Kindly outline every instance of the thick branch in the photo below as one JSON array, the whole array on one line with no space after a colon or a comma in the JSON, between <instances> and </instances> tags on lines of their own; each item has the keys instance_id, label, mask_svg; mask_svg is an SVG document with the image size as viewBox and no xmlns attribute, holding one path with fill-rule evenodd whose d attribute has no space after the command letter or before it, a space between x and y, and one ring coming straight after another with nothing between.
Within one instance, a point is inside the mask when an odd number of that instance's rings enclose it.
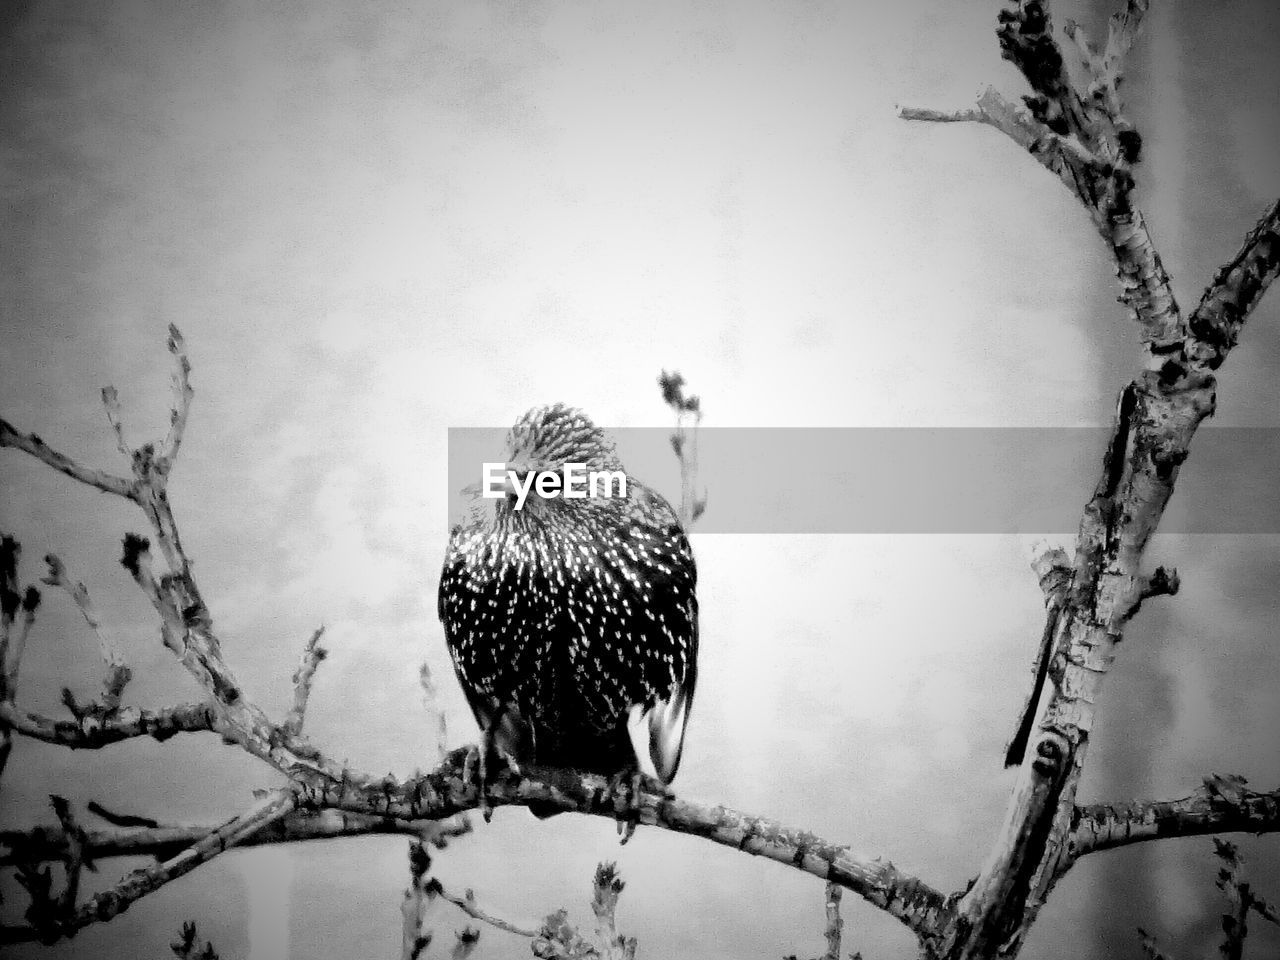
<instances>
[{"instance_id":1,"label":"thick branch","mask_svg":"<svg viewBox=\"0 0 1280 960\"><path fill-rule=\"evenodd\" d=\"M946 897L923 882L900 871L888 860L862 856L810 832L720 806L710 806L642 790L632 798L626 785L616 789L603 777L558 769L526 766L519 777L508 771L489 771L488 799L493 807L535 802L565 810L617 819L621 814L638 814L638 822L700 837L801 870L855 892L923 936L930 935L951 913ZM360 778L349 774L339 781L296 772L308 804L407 819L443 817L480 807L474 779L466 769L465 750L456 751L438 770L414 780Z\"/></svg>"},{"instance_id":2,"label":"thick branch","mask_svg":"<svg viewBox=\"0 0 1280 960\"><path fill-rule=\"evenodd\" d=\"M1202 788L1189 796L1174 800L1149 800L1110 804L1091 804L1078 807L1070 839L1073 860L1097 851L1165 837L1194 836L1233 832L1266 833L1280 830L1280 790L1261 792L1244 789L1243 782L1211 777Z\"/></svg>"},{"instance_id":3,"label":"thick branch","mask_svg":"<svg viewBox=\"0 0 1280 960\"><path fill-rule=\"evenodd\" d=\"M1218 275L1205 303L1239 303L1238 318L1219 308L1206 307L1200 334L1184 322L1140 211L1133 204L1131 166L1138 158L1141 141L1121 113L1115 84L1145 4L1136 0L1113 26L1101 83L1083 95L1074 88L1063 64L1044 0L1017 0L1000 17L999 38L1004 55L1019 67L1034 92L1026 100L1030 121L1057 135L1059 171L1085 205L1115 256L1122 297L1142 331L1146 369L1122 393L1101 477L1080 524L1069 588L1058 613L1048 701L1022 765L1002 830L977 879L956 907L960 918L935 949L954 958L1014 953L1052 887L1072 861L1071 840L1076 813L1074 798L1084 765L1100 693L1126 624L1145 597L1176 590L1176 577L1165 572L1146 575L1141 566L1144 551L1163 514L1196 428L1214 410L1217 386L1211 373L1234 342L1237 328L1277 270L1276 208L1254 230L1236 262ZM1026 140L1025 119L1004 125ZM1044 162L1042 134L1027 146ZM1094 53L1081 35L1076 39L1087 60ZM1061 149L1075 141L1083 150Z\"/></svg>"},{"instance_id":4,"label":"thick branch","mask_svg":"<svg viewBox=\"0 0 1280 960\"><path fill-rule=\"evenodd\" d=\"M1217 369L1227 353L1236 343L1243 324L1258 301L1280 270L1280 199L1270 206L1247 236L1237 254L1218 271L1189 320L1190 337L1187 353L1194 362L1210 370Z\"/></svg>"}]
</instances>

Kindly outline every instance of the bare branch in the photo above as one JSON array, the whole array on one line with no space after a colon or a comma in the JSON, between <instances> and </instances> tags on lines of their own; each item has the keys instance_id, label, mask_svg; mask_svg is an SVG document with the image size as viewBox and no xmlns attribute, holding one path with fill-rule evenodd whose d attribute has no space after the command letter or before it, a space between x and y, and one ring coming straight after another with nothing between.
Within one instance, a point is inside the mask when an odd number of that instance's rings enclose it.
<instances>
[{"instance_id":1,"label":"bare branch","mask_svg":"<svg viewBox=\"0 0 1280 960\"><path fill-rule=\"evenodd\" d=\"M138 498L133 482L106 472L82 467L70 458L49 447L39 436L22 432L0 417L0 447L9 447L20 450L41 461L55 470L59 471L88 486L137 502Z\"/></svg>"},{"instance_id":2,"label":"bare branch","mask_svg":"<svg viewBox=\"0 0 1280 960\"><path fill-rule=\"evenodd\" d=\"M24 591L20 590L18 576L18 563L21 552L20 544L12 536L4 535L0 537L0 708L12 706L16 694L17 680L27 640L35 619L35 612L41 601L41 595L36 588L30 586ZM12 749L12 726L0 716L0 776L4 774ZM19 613L21 617L16 636L12 630Z\"/></svg>"},{"instance_id":3,"label":"bare branch","mask_svg":"<svg viewBox=\"0 0 1280 960\"><path fill-rule=\"evenodd\" d=\"M1112 804L1090 804L1077 807L1070 839L1073 860L1100 850L1166 837L1206 835L1232 832L1265 833L1280 830L1280 789L1269 792L1258 792L1247 789L1243 778L1207 777L1204 786L1193 794L1177 800L1151 800Z\"/></svg>"},{"instance_id":4,"label":"bare branch","mask_svg":"<svg viewBox=\"0 0 1280 960\"><path fill-rule=\"evenodd\" d=\"M1234 844L1214 838L1215 854L1225 865L1220 871L1216 883L1226 896L1229 909L1222 917L1223 941L1218 950L1225 960L1242 960L1245 940L1248 932L1247 922L1251 907L1251 897L1248 884L1242 878L1243 859Z\"/></svg>"},{"instance_id":5,"label":"bare branch","mask_svg":"<svg viewBox=\"0 0 1280 960\"><path fill-rule=\"evenodd\" d=\"M9 649L12 639L12 626L15 621L22 600L17 573L21 547L14 537L3 535L0 539L0 699L9 699L13 696L9 691L9 677L17 674L20 655L13 657L14 665L10 666L11 654Z\"/></svg>"},{"instance_id":6,"label":"bare branch","mask_svg":"<svg viewBox=\"0 0 1280 960\"><path fill-rule=\"evenodd\" d=\"M1141 598L1145 600L1153 597L1177 595L1180 588L1180 578L1176 569L1159 566L1152 574L1141 578L1139 585Z\"/></svg>"},{"instance_id":7,"label":"bare branch","mask_svg":"<svg viewBox=\"0 0 1280 960\"><path fill-rule=\"evenodd\" d=\"M617 819L624 812L642 823L693 835L798 869L850 889L921 935L931 934L952 912L946 897L915 877L901 872L889 860L862 856L810 832L720 806L708 806L639 788L634 794L629 785L620 786L601 776L526 764L518 774L506 769L491 772L485 793L493 806L536 803L542 806ZM339 780L309 773L301 763L290 771L310 804L396 818L417 819L444 816L479 807L480 799L474 778L466 772L467 747L453 752L446 763L427 775L402 782L393 778L362 778L348 772Z\"/></svg>"},{"instance_id":8,"label":"bare branch","mask_svg":"<svg viewBox=\"0 0 1280 960\"><path fill-rule=\"evenodd\" d=\"M5 536L0 547L0 621L0 701L12 702L16 693L17 679L29 634L35 620L35 612L41 601L41 594L33 586L19 592L16 570L21 547L13 538ZM16 634L13 633L13 624L21 613Z\"/></svg>"},{"instance_id":9,"label":"bare branch","mask_svg":"<svg viewBox=\"0 0 1280 960\"><path fill-rule=\"evenodd\" d=\"M25 737L73 749L98 749L132 738L149 737L162 742L179 733L209 731L220 732L222 728L216 712L209 703L190 703L155 711L130 706L110 712L88 708L74 721L60 720L20 710L9 700L0 703L0 721Z\"/></svg>"},{"instance_id":10,"label":"bare branch","mask_svg":"<svg viewBox=\"0 0 1280 960\"><path fill-rule=\"evenodd\" d=\"M1099 58L1078 27L1069 24L1067 31L1094 79L1083 94L1072 85L1052 30L1047 0L1019 0L1000 14L999 40L1004 56L1018 66L1034 92L1024 99L1027 111L1019 110L989 89L976 110L951 115L915 110L902 113L905 118L935 120L974 119L1004 131L1046 166L1080 199L1115 256L1123 300L1142 327L1144 339L1162 352L1180 341L1186 333L1167 275L1153 245L1144 218L1132 201L1133 179L1131 169L1140 157L1141 139L1124 115L1117 91L1124 60L1146 6L1145 0L1130 3L1127 12L1113 22L1107 51Z\"/></svg>"},{"instance_id":11,"label":"bare branch","mask_svg":"<svg viewBox=\"0 0 1280 960\"><path fill-rule=\"evenodd\" d=\"M928 108L914 107L899 107L899 119L922 122L945 123L976 122L994 125L989 117L979 108L970 108L965 110L945 111Z\"/></svg>"},{"instance_id":12,"label":"bare branch","mask_svg":"<svg viewBox=\"0 0 1280 960\"><path fill-rule=\"evenodd\" d=\"M162 466L162 472L167 473L177 455L184 433L193 393L189 378L191 368L186 352L185 341L177 327L171 322L167 344L174 361L174 372L171 380L173 397L170 415L170 427L159 454L159 462Z\"/></svg>"},{"instance_id":13,"label":"bare branch","mask_svg":"<svg viewBox=\"0 0 1280 960\"><path fill-rule=\"evenodd\" d=\"M0 943L37 941L47 944L57 941L57 925L60 915L58 899L53 892L53 872L48 865L38 867L28 863L20 863L16 871L15 878L24 890L30 902L23 915L30 926L12 927L0 927Z\"/></svg>"},{"instance_id":14,"label":"bare branch","mask_svg":"<svg viewBox=\"0 0 1280 960\"><path fill-rule=\"evenodd\" d=\"M679 514L682 527L688 532L705 511L707 500L706 490L699 496L696 490L698 467L697 451L698 431L702 416L700 398L695 395L686 395L684 391L685 380L679 372L668 372L663 370L658 380L665 401L676 413L676 427L670 439L672 446L681 466L681 499ZM692 421L691 426L685 426L688 419Z\"/></svg>"},{"instance_id":15,"label":"bare branch","mask_svg":"<svg viewBox=\"0 0 1280 960\"><path fill-rule=\"evenodd\" d=\"M826 921L825 933L827 948L823 960L841 960L840 956L843 924L840 913L840 904L842 896L842 887L829 881L826 885L825 907Z\"/></svg>"},{"instance_id":16,"label":"bare branch","mask_svg":"<svg viewBox=\"0 0 1280 960\"><path fill-rule=\"evenodd\" d=\"M114 386L109 385L102 388L101 393L102 400L109 423L116 437L117 449L127 458L132 459L132 447L127 443L124 433L118 394Z\"/></svg>"},{"instance_id":17,"label":"bare branch","mask_svg":"<svg viewBox=\"0 0 1280 960\"><path fill-rule=\"evenodd\" d=\"M1071 40L1081 66L1090 72L1095 78L1100 75L1101 61L1100 57L1086 30L1073 19L1064 20L1063 33Z\"/></svg>"},{"instance_id":18,"label":"bare branch","mask_svg":"<svg viewBox=\"0 0 1280 960\"><path fill-rule=\"evenodd\" d=\"M1128 619L1146 594L1173 586L1171 576L1155 579L1141 575L1142 554L1161 518L1197 427L1215 409L1216 385L1180 312L1140 211L1132 203L1132 170L1142 142L1123 116L1113 89L1080 94L1072 85L1054 37L1046 0L1016 0L1000 16L999 40L1005 56L1021 70L1034 92L1025 101L1031 120L1057 135L1058 171L1086 207L1115 256L1122 298L1142 330L1146 371L1123 390L1102 476L1081 520L1070 583L1057 626L1060 667L1022 764L1001 832L976 880L955 906L961 921L943 932L939 942L950 956L962 957L1015 952L1046 897L1073 860L1070 841L1076 827L1074 798L1084 766L1100 693ZM1270 277L1274 255L1271 222L1260 231L1266 238L1249 244L1255 277ZM1119 50L1128 43L1143 5L1137 4L1116 28L1114 75L1119 76ZM1028 148L1037 153L1045 140L1037 139ZM1070 146L1076 140L1088 156ZM1223 341L1217 360L1230 344ZM1261 281L1244 286L1262 289Z\"/></svg>"},{"instance_id":19,"label":"bare branch","mask_svg":"<svg viewBox=\"0 0 1280 960\"><path fill-rule=\"evenodd\" d=\"M410 843L409 854L411 881L404 894L401 910L403 920L401 960L421 960L434 937L434 931L428 923L438 894L428 877L431 864L430 853L422 842L416 840Z\"/></svg>"},{"instance_id":20,"label":"bare branch","mask_svg":"<svg viewBox=\"0 0 1280 960\"><path fill-rule=\"evenodd\" d=\"M58 901L58 911L60 915L67 916L73 911L78 897L82 868L93 861L87 860L83 832L77 824L68 801L58 796L51 796L51 804L59 821L66 844L65 870L66 878L63 891Z\"/></svg>"},{"instance_id":21,"label":"bare branch","mask_svg":"<svg viewBox=\"0 0 1280 960\"><path fill-rule=\"evenodd\" d=\"M100 619L84 584L70 579L61 560L55 554L49 554L44 558L49 570L42 582L62 589L70 595L97 640L106 669L106 675L104 680L102 705L108 712L119 707L121 694L131 678L131 672L125 661L123 654L113 635L103 629Z\"/></svg>"},{"instance_id":22,"label":"bare branch","mask_svg":"<svg viewBox=\"0 0 1280 960\"><path fill-rule=\"evenodd\" d=\"M1185 353L1199 368L1217 370L1230 349L1236 344L1240 331L1257 302L1280 271L1280 200L1276 200L1265 212L1247 236L1237 254L1218 271L1189 320L1189 338Z\"/></svg>"},{"instance_id":23,"label":"bare branch","mask_svg":"<svg viewBox=\"0 0 1280 960\"><path fill-rule=\"evenodd\" d=\"M1139 34L1143 19L1149 7L1149 0L1127 0L1125 11L1113 15L1109 22L1109 33L1104 58L1108 69L1118 71L1123 60L1129 53L1133 43Z\"/></svg>"},{"instance_id":24,"label":"bare branch","mask_svg":"<svg viewBox=\"0 0 1280 960\"><path fill-rule=\"evenodd\" d=\"M270 845L375 835L401 835L424 838L434 845L469 831L449 821L407 821L331 810L296 810L242 841L241 846ZM147 818L114 814L91 802L88 809L117 825L107 829L82 829L85 856L89 860L101 860L125 856L148 856L166 858L209 835L218 825L161 825ZM68 840L59 826L45 826L24 830L0 830L0 866L13 866L18 863L63 860L68 856Z\"/></svg>"},{"instance_id":25,"label":"bare branch","mask_svg":"<svg viewBox=\"0 0 1280 960\"><path fill-rule=\"evenodd\" d=\"M109 810L96 801L90 800L85 807L91 813L116 826L123 827L137 827L156 828L160 826L159 822L153 819L132 814L127 814ZM193 838L192 842L215 828L213 825L200 830Z\"/></svg>"},{"instance_id":26,"label":"bare branch","mask_svg":"<svg viewBox=\"0 0 1280 960\"><path fill-rule=\"evenodd\" d=\"M506 932L529 938L537 937L540 925L527 923L518 923L506 920L481 906L476 899L473 890L467 889L462 897L448 891L437 878L432 878L431 882L439 896L455 906L472 918Z\"/></svg>"},{"instance_id":27,"label":"bare branch","mask_svg":"<svg viewBox=\"0 0 1280 960\"><path fill-rule=\"evenodd\" d=\"M1252 908L1261 916L1273 924L1280 925L1280 912L1272 904L1255 894L1252 897Z\"/></svg>"},{"instance_id":28,"label":"bare branch","mask_svg":"<svg viewBox=\"0 0 1280 960\"><path fill-rule=\"evenodd\" d=\"M126 569L160 616L163 624L172 626L180 621L180 617L167 601L154 574L149 540L145 537L129 533L123 539L123 550L120 564ZM176 653L182 655L176 640L172 643L167 635L164 642Z\"/></svg>"},{"instance_id":29,"label":"bare branch","mask_svg":"<svg viewBox=\"0 0 1280 960\"><path fill-rule=\"evenodd\" d=\"M11 943L43 939L47 941L51 933L60 936L70 936L87 925L112 919L139 899L224 852L290 812L294 808L296 797L290 789L271 791L243 814L230 820L169 860L135 871L110 889L91 898L68 916L59 918L53 931L34 928L6 928L0 931L0 942Z\"/></svg>"},{"instance_id":30,"label":"bare branch","mask_svg":"<svg viewBox=\"0 0 1280 960\"><path fill-rule=\"evenodd\" d=\"M327 650L319 645L324 633L324 627L320 626L313 634L305 646L299 665L292 678L294 686L294 702L283 724L283 729L288 735L297 736L301 734L314 675L318 665L327 657Z\"/></svg>"},{"instance_id":31,"label":"bare branch","mask_svg":"<svg viewBox=\"0 0 1280 960\"><path fill-rule=\"evenodd\" d=\"M906 120L939 123L974 122L989 126L1007 136L1053 173L1073 192L1078 192L1079 182L1077 174L1065 160L1070 159L1082 167L1100 171L1107 167L1106 162L1091 152L1078 138L1058 133L1038 121L1025 109L1015 104L990 86L980 96L975 107L958 111L943 111L912 107L899 108L899 117Z\"/></svg>"},{"instance_id":32,"label":"bare branch","mask_svg":"<svg viewBox=\"0 0 1280 960\"><path fill-rule=\"evenodd\" d=\"M598 863L593 880L592 910L596 920L595 933L602 960L634 960L637 944L635 938L626 938L618 935L616 927L616 909L619 896L625 885L618 873L614 862Z\"/></svg>"},{"instance_id":33,"label":"bare branch","mask_svg":"<svg viewBox=\"0 0 1280 960\"><path fill-rule=\"evenodd\" d=\"M1070 558L1062 548L1043 543L1038 543L1034 546L1031 565L1047 601L1064 596L1072 575L1072 566Z\"/></svg>"},{"instance_id":34,"label":"bare branch","mask_svg":"<svg viewBox=\"0 0 1280 960\"><path fill-rule=\"evenodd\" d=\"M150 601L161 618L161 634L165 645L175 653L199 683L210 692L221 708L238 716L238 723L227 725L226 732L239 735L237 741L265 760L273 748L273 741L282 733L257 706L244 700L235 676L222 658L220 644L213 632L207 611L189 574L167 574L159 581L153 574L149 540L134 534L126 534L121 562ZM156 524L158 538L169 544L168 552L180 551ZM242 738L253 738L256 748L250 748ZM179 565L185 570L187 565L183 556Z\"/></svg>"}]
</instances>

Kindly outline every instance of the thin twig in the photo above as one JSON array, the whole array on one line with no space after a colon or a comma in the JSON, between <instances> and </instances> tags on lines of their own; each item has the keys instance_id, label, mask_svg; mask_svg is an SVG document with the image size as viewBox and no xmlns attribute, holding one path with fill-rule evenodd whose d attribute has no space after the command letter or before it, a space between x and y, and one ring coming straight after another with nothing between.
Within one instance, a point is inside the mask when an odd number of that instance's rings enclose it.
<instances>
[{"instance_id":1,"label":"thin twig","mask_svg":"<svg viewBox=\"0 0 1280 960\"><path fill-rule=\"evenodd\" d=\"M825 898L825 911L826 919L825 934L827 949L823 960L840 960L843 922L840 911L840 904L842 896L842 889L839 885L829 881L826 885Z\"/></svg>"},{"instance_id":2,"label":"thin twig","mask_svg":"<svg viewBox=\"0 0 1280 960\"><path fill-rule=\"evenodd\" d=\"M1247 922L1251 907L1249 884L1242 879L1243 860L1234 844L1214 838L1215 854L1224 864L1215 883L1225 894L1228 904L1228 912L1222 915L1223 941L1218 948L1224 960L1242 960L1245 941L1248 933Z\"/></svg>"},{"instance_id":3,"label":"thin twig","mask_svg":"<svg viewBox=\"0 0 1280 960\"><path fill-rule=\"evenodd\" d=\"M102 400L109 423L116 438L117 448L125 457L131 459L133 449L127 442L125 438L118 394L114 386L109 385L102 388L101 393Z\"/></svg>"},{"instance_id":4,"label":"thin twig","mask_svg":"<svg viewBox=\"0 0 1280 960\"><path fill-rule=\"evenodd\" d=\"M705 510L707 501L705 489L700 497L696 489L698 469L698 435L702 414L700 398L695 395L686 395L684 391L685 381L680 373L663 371L658 379L664 400L676 414L676 427L670 438L673 449L679 461L681 469L681 497L679 516L683 528L689 532Z\"/></svg>"},{"instance_id":5,"label":"thin twig","mask_svg":"<svg viewBox=\"0 0 1280 960\"><path fill-rule=\"evenodd\" d=\"M69 802L64 798L53 795L50 800L61 827L66 844L65 869L66 877L63 891L59 899L58 907L60 915L69 916L74 909L78 896L82 869L86 864L86 851L83 832L79 827L72 812Z\"/></svg>"},{"instance_id":6,"label":"thin twig","mask_svg":"<svg viewBox=\"0 0 1280 960\"><path fill-rule=\"evenodd\" d=\"M299 665L292 677L294 688L294 702L283 724L284 732L297 737L302 731L313 679L318 665L327 657L327 650L319 645L325 629L321 626L314 632L304 648Z\"/></svg>"},{"instance_id":7,"label":"thin twig","mask_svg":"<svg viewBox=\"0 0 1280 960\"><path fill-rule=\"evenodd\" d=\"M161 469L167 473L178 453L185 429L193 393L189 378L191 368L186 352L185 341L177 327L172 322L169 326L168 348L173 357L174 371L171 380L173 397L170 414L170 426L160 452Z\"/></svg>"},{"instance_id":8,"label":"thin twig","mask_svg":"<svg viewBox=\"0 0 1280 960\"><path fill-rule=\"evenodd\" d=\"M106 670L103 686L102 706L109 712L118 708L123 690L131 678L131 672L124 658L122 650L112 634L103 628L99 616L83 582L73 582L67 573L63 562L51 552L45 558L49 573L41 580L45 584L61 588L71 597L96 638Z\"/></svg>"},{"instance_id":9,"label":"thin twig","mask_svg":"<svg viewBox=\"0 0 1280 960\"><path fill-rule=\"evenodd\" d=\"M401 960L421 960L434 937L434 931L429 924L429 918L433 911L437 895L428 878L431 862L431 856L425 844L418 839L409 845L410 884L404 893L401 909L402 917L402 937Z\"/></svg>"},{"instance_id":10,"label":"thin twig","mask_svg":"<svg viewBox=\"0 0 1280 960\"><path fill-rule=\"evenodd\" d=\"M4 673L0 687L4 692L4 703L12 703L16 691L18 674L28 638L35 621L35 612L41 601L41 594L33 587L28 587L24 592L20 603L21 617L16 634L8 637L8 643L3 645Z\"/></svg>"},{"instance_id":11,"label":"thin twig","mask_svg":"<svg viewBox=\"0 0 1280 960\"><path fill-rule=\"evenodd\" d=\"M294 807L296 799L292 790L283 789L270 792L244 813L230 820L172 858L134 872L124 878L112 888L96 895L80 906L70 916L60 919L55 932L62 936L69 936L92 923L110 920L141 898L214 858L290 812ZM28 942L48 938L49 932L30 927L0 928L0 943Z\"/></svg>"},{"instance_id":12,"label":"thin twig","mask_svg":"<svg viewBox=\"0 0 1280 960\"><path fill-rule=\"evenodd\" d=\"M52 468L96 489L137 502L138 496L134 484L130 481L106 472L83 467L47 445L38 435L21 432L0 417L0 447L9 447L20 450L34 457Z\"/></svg>"},{"instance_id":13,"label":"thin twig","mask_svg":"<svg viewBox=\"0 0 1280 960\"><path fill-rule=\"evenodd\" d=\"M242 841L241 846L272 845L364 836L386 835L427 836L435 846L465 832L449 821L407 821L333 810L296 810ZM217 824L161 824L150 818L113 813L90 801L87 809L115 825L108 828L81 828L86 858L96 861L126 856L148 856L164 859L204 838L217 829ZM60 826L51 825L22 830L0 830L0 867L26 862L65 860L68 854L68 842Z\"/></svg>"},{"instance_id":14,"label":"thin twig","mask_svg":"<svg viewBox=\"0 0 1280 960\"><path fill-rule=\"evenodd\" d=\"M602 960L633 960L636 950L636 938L626 938L619 935L616 928L616 910L619 897L625 885L618 873L615 862L603 862L597 865L593 880L592 910L596 920L595 929L596 941Z\"/></svg>"},{"instance_id":15,"label":"thin twig","mask_svg":"<svg viewBox=\"0 0 1280 960\"><path fill-rule=\"evenodd\" d=\"M431 882L440 897L460 909L471 918L509 933L529 938L537 936L540 928L537 924L521 923L509 921L482 907L478 902L472 889L468 888L462 897L452 893L436 878L432 878Z\"/></svg>"}]
</instances>

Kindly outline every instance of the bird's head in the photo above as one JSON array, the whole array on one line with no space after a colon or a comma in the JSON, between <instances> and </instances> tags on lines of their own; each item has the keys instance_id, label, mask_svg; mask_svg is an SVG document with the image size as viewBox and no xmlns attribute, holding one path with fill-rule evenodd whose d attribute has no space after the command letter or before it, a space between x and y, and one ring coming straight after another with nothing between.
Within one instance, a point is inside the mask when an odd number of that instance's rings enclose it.
<instances>
[{"instance_id":1,"label":"bird's head","mask_svg":"<svg viewBox=\"0 0 1280 960\"><path fill-rule=\"evenodd\" d=\"M580 410L560 404L532 408L518 420L507 435L508 462L512 469L540 471L560 471L566 463L581 463L591 470L611 470L622 469L613 444L597 426Z\"/></svg>"},{"instance_id":2,"label":"bird's head","mask_svg":"<svg viewBox=\"0 0 1280 960\"><path fill-rule=\"evenodd\" d=\"M539 475L547 473L563 476L566 464L576 464L580 476L598 472L609 473L624 471L611 440L580 410L560 404L532 408L518 419L507 435L505 465L507 472L503 486L505 495L497 507L499 515L516 513L534 517L556 513L604 508L606 501L591 497L567 499L562 494L548 498L538 495L533 485Z\"/></svg>"}]
</instances>

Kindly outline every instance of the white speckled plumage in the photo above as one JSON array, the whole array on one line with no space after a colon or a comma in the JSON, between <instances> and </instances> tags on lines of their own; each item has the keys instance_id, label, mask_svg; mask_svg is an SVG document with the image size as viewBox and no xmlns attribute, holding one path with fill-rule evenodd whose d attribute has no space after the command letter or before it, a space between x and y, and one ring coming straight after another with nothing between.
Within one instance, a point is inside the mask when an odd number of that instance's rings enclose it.
<instances>
[{"instance_id":1,"label":"white speckled plumage","mask_svg":"<svg viewBox=\"0 0 1280 960\"><path fill-rule=\"evenodd\" d=\"M638 769L668 784L677 772L697 674L698 620L695 565L690 546L674 511L662 497L628 475L626 497L573 499L529 497L518 512L507 499L474 499L464 522L453 528L440 584L438 610L455 670L477 720L501 750L518 761L569 767L610 775ZM558 404L529 410L509 432L507 463L518 470L560 470L565 463L582 463L587 471L623 469L606 437L581 412Z\"/></svg>"}]
</instances>

